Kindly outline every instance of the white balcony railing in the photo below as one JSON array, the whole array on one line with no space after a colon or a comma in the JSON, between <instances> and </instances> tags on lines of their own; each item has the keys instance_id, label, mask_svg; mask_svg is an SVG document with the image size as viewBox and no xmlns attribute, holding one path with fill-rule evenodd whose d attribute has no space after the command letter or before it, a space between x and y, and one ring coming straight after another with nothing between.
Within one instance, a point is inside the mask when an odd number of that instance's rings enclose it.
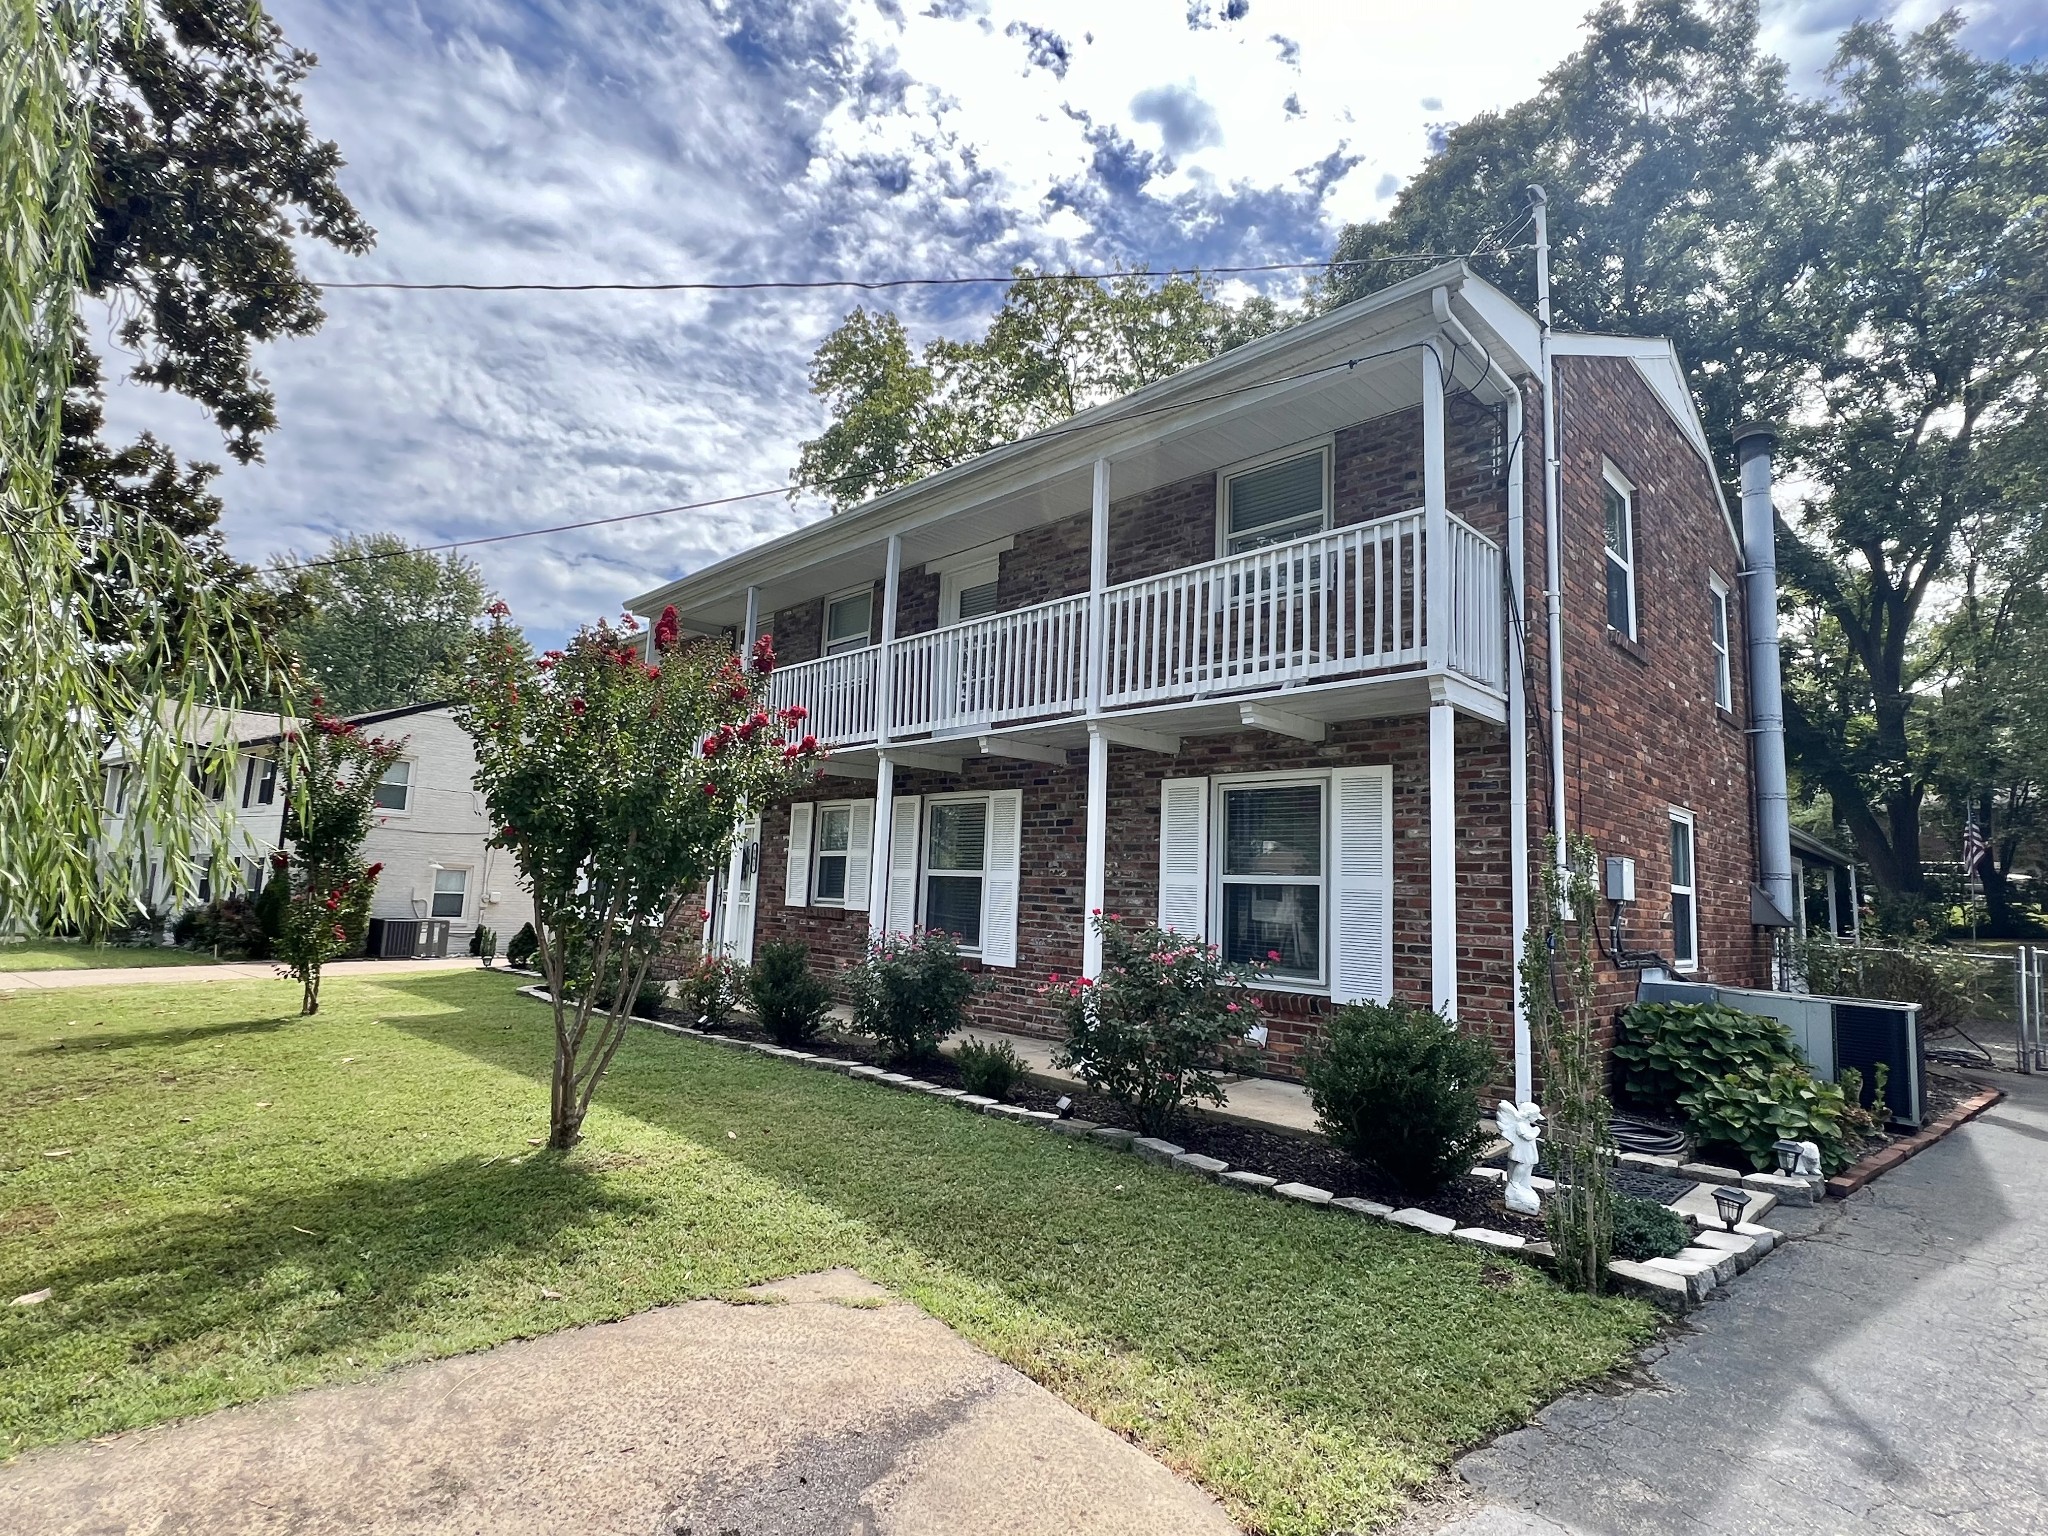
<instances>
[{"instance_id":1,"label":"white balcony railing","mask_svg":"<svg viewBox=\"0 0 2048 1536\"><path fill-rule=\"evenodd\" d=\"M1413 665L1423 659L1425 640L1420 584L1425 520L1419 510L1116 586L1105 594L1105 707L1153 703Z\"/></svg>"},{"instance_id":2,"label":"white balcony railing","mask_svg":"<svg viewBox=\"0 0 2048 1536\"><path fill-rule=\"evenodd\" d=\"M1085 594L970 621L898 640L891 648L892 687L891 698L892 735L951 734L969 729L1077 713L1087 706L1087 598Z\"/></svg>"},{"instance_id":3,"label":"white balcony railing","mask_svg":"<svg viewBox=\"0 0 2048 1536\"><path fill-rule=\"evenodd\" d=\"M1425 516L1417 510L1112 587L1104 591L1101 702L1105 710L1177 702L1420 667L1432 661L1491 690L1503 684L1505 648L1500 548L1468 525L1451 517L1442 578L1449 585L1447 633L1434 648L1428 630ZM900 639L889 646L891 739L955 736L1013 723L1081 716L1089 705L1089 595L1077 595ZM774 707L802 704L809 710L808 728L828 747L875 741L879 645L783 667L771 677L767 694Z\"/></svg>"}]
</instances>

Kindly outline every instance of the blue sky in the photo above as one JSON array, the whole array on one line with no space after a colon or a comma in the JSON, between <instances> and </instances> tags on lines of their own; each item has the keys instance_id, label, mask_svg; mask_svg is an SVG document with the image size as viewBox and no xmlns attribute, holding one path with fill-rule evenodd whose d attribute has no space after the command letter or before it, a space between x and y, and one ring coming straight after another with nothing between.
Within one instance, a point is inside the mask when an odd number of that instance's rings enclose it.
<instances>
[{"instance_id":1,"label":"blue sky","mask_svg":"<svg viewBox=\"0 0 2048 1536\"><path fill-rule=\"evenodd\" d=\"M342 181L380 236L365 259L309 249L305 264L316 277L512 281L798 278L1003 271L1017 261L1086 266L1317 260L1345 222L1374 216L1424 160L1433 129L1521 99L1578 41L1586 0L1442 0L1430 5L1302 0L632 0L424 0L388 5L272 0L288 38L321 58L304 91L312 123L348 160ZM282 421L260 465L223 471L229 541L244 559L318 550L333 532L387 530L435 543L777 486L823 418L804 381L811 351L853 301L848 295L491 295L339 293L321 333L264 350ZM774 498L740 507L484 548L474 556L535 637L553 637L647 587L823 513L820 506ZM1844 23L1876 9L1910 26L1938 11L1925 1L1783 0L1765 6L1771 45L1809 79ZM150 427L196 458L225 457L195 407L122 385L109 402L115 431ZM2033 56L2048 45L2048 0L1989 0L1965 7L1979 50ZM970 329L998 294L955 290L891 300L919 337Z\"/></svg>"}]
</instances>

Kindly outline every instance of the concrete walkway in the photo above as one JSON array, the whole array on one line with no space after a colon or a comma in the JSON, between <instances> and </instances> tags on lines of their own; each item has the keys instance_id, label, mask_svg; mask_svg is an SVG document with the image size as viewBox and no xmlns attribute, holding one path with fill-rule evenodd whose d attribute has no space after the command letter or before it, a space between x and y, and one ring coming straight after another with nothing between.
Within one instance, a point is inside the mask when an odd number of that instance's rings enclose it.
<instances>
[{"instance_id":1,"label":"concrete walkway","mask_svg":"<svg viewBox=\"0 0 2048 1536\"><path fill-rule=\"evenodd\" d=\"M166 1427L32 1454L0 1470L0 1529L17 1536L179 1531L275 1536L559 1536L565 1532L759 1536L1234 1536L1236 1529L1213 1499L1023 1376L974 1349L941 1324L845 1270L758 1287L776 1306L696 1302L386 1374L362 1384L311 1391Z\"/></svg>"},{"instance_id":2,"label":"concrete walkway","mask_svg":"<svg viewBox=\"0 0 2048 1536\"><path fill-rule=\"evenodd\" d=\"M1985 1073L2009 1098L1861 1193L1806 1213L1805 1234L1688 1319L1691 1325L1645 1362L1650 1380L1635 1390L1560 1399L1527 1427L1464 1459L1458 1471L1477 1491L1480 1507L1438 1528L1444 1536L1827 1536L1848 1532L1895 1536L2048 1533L2048 1080ZM1781 1209L1772 1219L1789 1225L1803 1213Z\"/></svg>"},{"instance_id":3,"label":"concrete walkway","mask_svg":"<svg viewBox=\"0 0 2048 1536\"><path fill-rule=\"evenodd\" d=\"M266 961L167 966L35 971L0 971L0 992L61 990L85 987L280 979L279 966ZM328 980L421 972L479 968L476 958L466 956L423 960L367 960L330 962L324 974Z\"/></svg>"}]
</instances>

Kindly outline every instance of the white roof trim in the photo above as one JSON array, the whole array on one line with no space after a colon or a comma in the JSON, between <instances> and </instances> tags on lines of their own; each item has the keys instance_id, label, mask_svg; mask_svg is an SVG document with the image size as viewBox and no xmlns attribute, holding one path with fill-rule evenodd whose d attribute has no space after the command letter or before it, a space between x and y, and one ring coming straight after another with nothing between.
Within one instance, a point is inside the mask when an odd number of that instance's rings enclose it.
<instances>
[{"instance_id":1,"label":"white roof trim","mask_svg":"<svg viewBox=\"0 0 2048 1536\"><path fill-rule=\"evenodd\" d=\"M1635 363L1640 374L1703 462L1740 568L1743 555L1741 535L1729 507L1710 446L1675 347L1668 339L1553 333L1552 350L1555 356L1625 358Z\"/></svg>"}]
</instances>

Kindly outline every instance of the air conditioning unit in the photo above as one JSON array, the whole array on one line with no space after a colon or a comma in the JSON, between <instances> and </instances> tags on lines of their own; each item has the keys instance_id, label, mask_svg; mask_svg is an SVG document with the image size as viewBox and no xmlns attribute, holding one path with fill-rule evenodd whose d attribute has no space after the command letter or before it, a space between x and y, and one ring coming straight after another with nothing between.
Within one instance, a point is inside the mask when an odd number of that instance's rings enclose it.
<instances>
[{"instance_id":1,"label":"air conditioning unit","mask_svg":"<svg viewBox=\"0 0 2048 1536\"><path fill-rule=\"evenodd\" d=\"M1860 1071L1866 1093L1874 1088L1878 1063L1889 1066L1886 1103L1892 1121L1918 1129L1925 1116L1924 1061L1918 1003L1834 997L1678 981L1645 979L1638 988L1639 1000L1662 1002L1717 1002L1749 1013L1771 1017L1783 1024L1818 1077L1833 1082L1845 1067Z\"/></svg>"}]
</instances>

